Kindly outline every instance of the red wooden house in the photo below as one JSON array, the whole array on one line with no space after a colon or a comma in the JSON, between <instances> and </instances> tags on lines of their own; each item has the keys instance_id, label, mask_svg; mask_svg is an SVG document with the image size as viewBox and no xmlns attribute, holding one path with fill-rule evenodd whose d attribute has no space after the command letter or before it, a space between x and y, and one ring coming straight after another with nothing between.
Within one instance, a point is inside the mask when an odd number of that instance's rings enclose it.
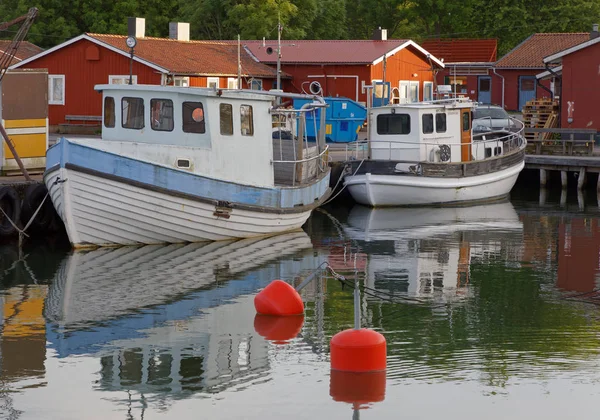
<instances>
[{"instance_id":1,"label":"red wooden house","mask_svg":"<svg viewBox=\"0 0 600 420\"><path fill-rule=\"evenodd\" d=\"M582 43L589 39L589 33L536 33L529 37L500 59L494 67L500 83L495 83L492 89L492 102L503 106L508 110L521 110L527 101L537 98L551 97L550 82L546 80L538 84L536 75L547 69L543 59L548 56Z\"/></svg>"},{"instance_id":2,"label":"red wooden house","mask_svg":"<svg viewBox=\"0 0 600 420\"><path fill-rule=\"evenodd\" d=\"M281 69L292 77L293 89L297 92L308 92L310 83L319 82L325 96L346 97L361 102L366 102L366 92L362 87L378 81L389 82L391 89L398 88L393 92L400 98L399 102L408 102L432 99L433 93L434 72L444 67L443 63L423 48L411 40L387 40L384 36L376 40L281 40ZM270 41L244 41L245 48L262 63L275 66L277 62L277 45Z\"/></svg>"},{"instance_id":3,"label":"red wooden house","mask_svg":"<svg viewBox=\"0 0 600 420\"><path fill-rule=\"evenodd\" d=\"M497 57L497 39L438 39L436 40L427 40L421 43L426 50L444 62L445 68L437 73L436 79L437 85L450 85L453 93L467 96L475 101L486 103L492 103L491 91L493 83L493 68Z\"/></svg>"},{"instance_id":4,"label":"red wooden house","mask_svg":"<svg viewBox=\"0 0 600 420\"><path fill-rule=\"evenodd\" d=\"M600 131L600 36L596 25L586 41L544 58L544 62L550 69L537 77L544 80L551 80L554 94L560 98L560 104L561 128L595 129Z\"/></svg>"},{"instance_id":5,"label":"red wooden house","mask_svg":"<svg viewBox=\"0 0 600 420\"><path fill-rule=\"evenodd\" d=\"M53 128L80 116L97 117L102 115L101 94L94 90L94 86L100 84L129 82L130 51L125 43L126 35L107 35L86 33L22 61L10 68L46 68L49 74L49 123ZM173 38L152 38L144 36L143 25L136 30L137 43L135 47L132 68L132 82L142 84L171 84L182 86L237 88L238 62L238 47L233 43L189 40L189 30L181 30L183 24L173 24ZM242 49L241 58L242 87L270 89L276 77L276 72L270 67L258 62Z\"/></svg>"}]
</instances>

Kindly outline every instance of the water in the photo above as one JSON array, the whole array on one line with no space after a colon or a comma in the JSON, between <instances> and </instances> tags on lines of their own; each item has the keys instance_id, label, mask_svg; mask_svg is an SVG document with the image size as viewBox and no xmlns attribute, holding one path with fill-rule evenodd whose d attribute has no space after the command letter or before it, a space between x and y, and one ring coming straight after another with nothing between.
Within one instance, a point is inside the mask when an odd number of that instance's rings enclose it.
<instances>
[{"instance_id":1,"label":"water","mask_svg":"<svg viewBox=\"0 0 600 420\"><path fill-rule=\"evenodd\" d=\"M112 419L211 418L277 419L484 418L594 418L600 387L600 298L597 294L600 256L600 211L593 201L581 209L575 198L560 206L558 197L548 196L544 204L520 190L511 202L454 209L379 209L335 207L316 212L303 231L266 239L215 243L98 250L72 253L55 244L25 249L21 258L13 245L0 246L0 321L0 417L11 419ZM361 323L384 334L388 344L388 367L384 382L364 384L364 377L340 377L329 368L329 341L334 334L354 325L352 285L356 278L367 287L361 297ZM302 292L307 307L304 319L295 317L277 321L255 317L253 296L276 277L297 285L323 261L350 281L345 287L329 272L319 277Z\"/></svg>"}]
</instances>

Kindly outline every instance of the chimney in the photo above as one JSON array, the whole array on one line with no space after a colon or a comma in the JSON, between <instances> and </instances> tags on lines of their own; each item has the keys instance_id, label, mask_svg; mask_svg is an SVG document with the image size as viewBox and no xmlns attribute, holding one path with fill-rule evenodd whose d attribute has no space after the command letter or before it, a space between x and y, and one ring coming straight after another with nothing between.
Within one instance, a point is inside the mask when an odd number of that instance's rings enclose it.
<instances>
[{"instance_id":1,"label":"chimney","mask_svg":"<svg viewBox=\"0 0 600 420\"><path fill-rule=\"evenodd\" d=\"M592 30L590 34L590 39L594 39L600 37L599 26L596 22L596 24L593 24Z\"/></svg>"},{"instance_id":2,"label":"chimney","mask_svg":"<svg viewBox=\"0 0 600 420\"><path fill-rule=\"evenodd\" d=\"M169 25L169 38L174 39L180 41L190 41L190 23L171 22Z\"/></svg>"},{"instance_id":3,"label":"chimney","mask_svg":"<svg viewBox=\"0 0 600 420\"><path fill-rule=\"evenodd\" d=\"M387 29L383 29L380 27L378 27L378 28L374 30L372 40L380 40L384 41L387 40Z\"/></svg>"},{"instance_id":4,"label":"chimney","mask_svg":"<svg viewBox=\"0 0 600 420\"><path fill-rule=\"evenodd\" d=\"M128 17L128 36L133 36L136 38L145 38L145 19L143 18L132 17Z\"/></svg>"}]
</instances>

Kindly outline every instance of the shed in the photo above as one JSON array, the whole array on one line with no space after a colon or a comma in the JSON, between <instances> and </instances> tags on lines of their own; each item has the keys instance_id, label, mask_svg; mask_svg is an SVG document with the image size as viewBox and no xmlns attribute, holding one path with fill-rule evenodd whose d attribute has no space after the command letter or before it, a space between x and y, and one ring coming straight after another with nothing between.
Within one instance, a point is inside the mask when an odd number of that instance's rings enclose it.
<instances>
[{"instance_id":1,"label":"shed","mask_svg":"<svg viewBox=\"0 0 600 420\"><path fill-rule=\"evenodd\" d=\"M538 98L551 97L550 84L547 80L537 83L536 75L547 69L543 60L543 58L579 44L589 39L589 33L536 33L526 39L501 58L495 65L495 71L499 78L501 83L497 83L492 90L492 102L500 104L509 110L520 110L528 101Z\"/></svg>"},{"instance_id":2,"label":"shed","mask_svg":"<svg viewBox=\"0 0 600 420\"><path fill-rule=\"evenodd\" d=\"M436 79L437 85L452 85L452 91L458 94L464 95L475 101L486 103L492 103L491 90L494 83L492 70L497 57L497 39L433 39L422 42L422 47L444 62L445 68L437 73Z\"/></svg>"},{"instance_id":3,"label":"shed","mask_svg":"<svg viewBox=\"0 0 600 420\"><path fill-rule=\"evenodd\" d=\"M128 83L130 70L130 49L125 45L126 35L114 35L85 33L13 65L11 68L48 68L49 123L53 128L70 123L82 123L76 125L89 125L102 115L101 95L93 89L96 84L117 83ZM136 31L137 43L132 61L132 82L142 84L171 84L182 86L237 88L238 62L238 49L236 44L217 41L192 41L186 35L190 31L172 30L173 38L159 38L145 37L144 25ZM271 89L277 73L269 66L259 63L241 48L241 71L243 88Z\"/></svg>"}]
</instances>

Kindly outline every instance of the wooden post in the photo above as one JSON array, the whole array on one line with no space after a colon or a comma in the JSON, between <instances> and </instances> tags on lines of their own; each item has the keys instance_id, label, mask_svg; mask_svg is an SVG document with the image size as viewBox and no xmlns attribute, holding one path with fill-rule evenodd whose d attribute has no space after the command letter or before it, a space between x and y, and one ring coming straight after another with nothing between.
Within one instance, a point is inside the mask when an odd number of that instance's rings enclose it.
<instances>
[{"instance_id":1,"label":"wooden post","mask_svg":"<svg viewBox=\"0 0 600 420\"><path fill-rule=\"evenodd\" d=\"M571 155L573 154L574 140L574 133L571 133L570 136L569 149L569 153L567 154Z\"/></svg>"},{"instance_id":2,"label":"wooden post","mask_svg":"<svg viewBox=\"0 0 600 420\"><path fill-rule=\"evenodd\" d=\"M586 178L586 169L585 167L581 167L579 173L577 185L577 189L580 191L585 186Z\"/></svg>"},{"instance_id":3,"label":"wooden post","mask_svg":"<svg viewBox=\"0 0 600 420\"><path fill-rule=\"evenodd\" d=\"M539 199L539 204L540 206L544 206L546 204L547 196L547 191L545 188L541 188L540 190Z\"/></svg>"},{"instance_id":4,"label":"wooden post","mask_svg":"<svg viewBox=\"0 0 600 420\"><path fill-rule=\"evenodd\" d=\"M545 188L547 184L547 171L544 169L540 169L540 186L541 188Z\"/></svg>"},{"instance_id":5,"label":"wooden post","mask_svg":"<svg viewBox=\"0 0 600 420\"><path fill-rule=\"evenodd\" d=\"M568 176L568 172L566 171L561 171L561 183L562 189L566 189L568 181L567 182Z\"/></svg>"},{"instance_id":6,"label":"wooden post","mask_svg":"<svg viewBox=\"0 0 600 420\"><path fill-rule=\"evenodd\" d=\"M567 198L567 191L566 189L562 189L561 192L560 202L560 206L562 207L566 206Z\"/></svg>"},{"instance_id":7,"label":"wooden post","mask_svg":"<svg viewBox=\"0 0 600 420\"><path fill-rule=\"evenodd\" d=\"M578 204L579 210L582 210L582 212L585 208L584 196L581 190L578 190L577 194Z\"/></svg>"},{"instance_id":8,"label":"wooden post","mask_svg":"<svg viewBox=\"0 0 600 420\"><path fill-rule=\"evenodd\" d=\"M597 192L600 193L600 172L598 175L597 188Z\"/></svg>"}]
</instances>

